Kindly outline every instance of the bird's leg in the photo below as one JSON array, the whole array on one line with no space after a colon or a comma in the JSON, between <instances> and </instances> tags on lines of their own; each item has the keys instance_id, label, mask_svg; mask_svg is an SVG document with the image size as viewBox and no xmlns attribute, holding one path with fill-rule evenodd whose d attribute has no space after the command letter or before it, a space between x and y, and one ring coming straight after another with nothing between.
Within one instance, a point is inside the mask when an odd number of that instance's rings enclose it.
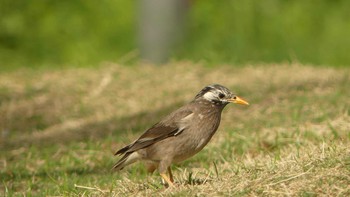
<instances>
[{"instance_id":1,"label":"bird's leg","mask_svg":"<svg viewBox=\"0 0 350 197\"><path fill-rule=\"evenodd\" d=\"M169 179L168 175L166 174L167 170L169 172L170 167L172 160L172 158L168 157L169 158L164 158L159 162L158 169L160 174L163 179L169 186L173 187L175 186L172 179L173 179L171 174Z\"/></svg>"},{"instance_id":2,"label":"bird's leg","mask_svg":"<svg viewBox=\"0 0 350 197\"><path fill-rule=\"evenodd\" d=\"M173 175L171 171L171 167L169 166L167 170L168 170L169 176L171 182L174 182Z\"/></svg>"},{"instance_id":3,"label":"bird's leg","mask_svg":"<svg viewBox=\"0 0 350 197\"><path fill-rule=\"evenodd\" d=\"M172 187L175 187L174 183L173 183L169 177L164 173L160 173L160 174L163 179L164 181L165 179L165 183L166 181L168 185Z\"/></svg>"}]
</instances>

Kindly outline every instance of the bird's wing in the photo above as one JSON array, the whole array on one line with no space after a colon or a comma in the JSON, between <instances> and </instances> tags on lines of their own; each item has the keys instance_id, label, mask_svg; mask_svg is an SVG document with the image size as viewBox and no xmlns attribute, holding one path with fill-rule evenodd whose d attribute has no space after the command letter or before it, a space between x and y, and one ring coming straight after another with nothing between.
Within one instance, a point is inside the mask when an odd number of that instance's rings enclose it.
<instances>
[{"instance_id":1,"label":"bird's wing","mask_svg":"<svg viewBox=\"0 0 350 197\"><path fill-rule=\"evenodd\" d=\"M117 151L114 155L126 153L130 153L147 147L157 142L169 137L179 135L187 126L193 115L193 112L190 110L184 110L178 109L180 110L176 111L169 115L162 121L154 125L149 129L144 132L138 139L129 145Z\"/></svg>"}]
</instances>

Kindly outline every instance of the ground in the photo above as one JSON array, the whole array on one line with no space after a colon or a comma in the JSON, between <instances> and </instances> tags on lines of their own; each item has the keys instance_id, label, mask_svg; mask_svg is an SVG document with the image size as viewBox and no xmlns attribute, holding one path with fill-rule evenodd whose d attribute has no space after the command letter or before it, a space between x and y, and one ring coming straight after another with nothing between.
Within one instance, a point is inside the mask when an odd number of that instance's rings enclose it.
<instances>
[{"instance_id":1,"label":"ground","mask_svg":"<svg viewBox=\"0 0 350 197\"><path fill-rule=\"evenodd\" d=\"M128 66L107 63L97 68L46 69L36 70L23 69L0 73L0 127L1 131L0 146L0 189L1 195L64 196L78 195L135 196L155 195L166 196L233 196L257 195L276 196L294 195L309 196L350 196L350 69L321 67L295 64L230 66L204 67L201 63L177 62L161 67L146 65ZM185 162L172 166L177 188L165 188L161 183L160 176L156 173L148 175L141 162L130 166L119 172L112 172L111 168L118 159L113 153L136 138L146 129L158 121L166 114L192 99L201 88L211 83L217 83L227 86L236 94L250 102L251 106L228 105L223 112L221 126L209 144L198 154Z\"/></svg>"}]
</instances>

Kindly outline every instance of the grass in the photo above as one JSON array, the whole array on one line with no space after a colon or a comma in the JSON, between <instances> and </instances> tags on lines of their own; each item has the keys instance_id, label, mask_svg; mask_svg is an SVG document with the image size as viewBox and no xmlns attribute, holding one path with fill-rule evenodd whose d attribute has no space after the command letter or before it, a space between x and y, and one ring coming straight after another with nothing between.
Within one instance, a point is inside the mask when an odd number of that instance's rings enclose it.
<instances>
[{"instance_id":1,"label":"grass","mask_svg":"<svg viewBox=\"0 0 350 197\"><path fill-rule=\"evenodd\" d=\"M349 104L350 88L350 70L346 68L328 68L294 64L290 65L258 65L239 68L222 65L215 68L209 68L186 62L180 62L161 67L154 67L147 65L128 67L112 64L101 65L98 69L80 68L53 70L32 70L26 69L2 73L0 79L0 126L1 130L0 147L0 194L6 196L80 196L84 195L131 196L159 195L164 196L233 196L257 195L276 196L292 195L307 196L350 196L350 108ZM164 188L157 173L148 176L142 164L138 163L118 173L112 173L110 170L117 158L112 155L114 151L133 140L142 132L170 111L191 100L202 87L213 82L226 85L251 103L249 107L230 105L225 108L220 129L206 148L194 157L173 167L177 188Z\"/></svg>"}]
</instances>

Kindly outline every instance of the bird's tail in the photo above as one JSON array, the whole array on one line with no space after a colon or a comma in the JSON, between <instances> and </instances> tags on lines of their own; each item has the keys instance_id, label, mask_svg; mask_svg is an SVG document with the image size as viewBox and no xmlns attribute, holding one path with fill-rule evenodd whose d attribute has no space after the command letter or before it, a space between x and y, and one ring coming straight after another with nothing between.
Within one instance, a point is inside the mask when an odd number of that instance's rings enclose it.
<instances>
[{"instance_id":1,"label":"bird's tail","mask_svg":"<svg viewBox=\"0 0 350 197\"><path fill-rule=\"evenodd\" d=\"M141 155L136 152L131 152L133 153L126 153L113 167L113 169L118 171L123 169L126 166L135 162L140 159L141 159Z\"/></svg>"},{"instance_id":2,"label":"bird's tail","mask_svg":"<svg viewBox=\"0 0 350 197\"><path fill-rule=\"evenodd\" d=\"M131 148L132 144L126 146L114 153L114 155L117 155L126 153L126 151L127 151Z\"/></svg>"}]
</instances>

